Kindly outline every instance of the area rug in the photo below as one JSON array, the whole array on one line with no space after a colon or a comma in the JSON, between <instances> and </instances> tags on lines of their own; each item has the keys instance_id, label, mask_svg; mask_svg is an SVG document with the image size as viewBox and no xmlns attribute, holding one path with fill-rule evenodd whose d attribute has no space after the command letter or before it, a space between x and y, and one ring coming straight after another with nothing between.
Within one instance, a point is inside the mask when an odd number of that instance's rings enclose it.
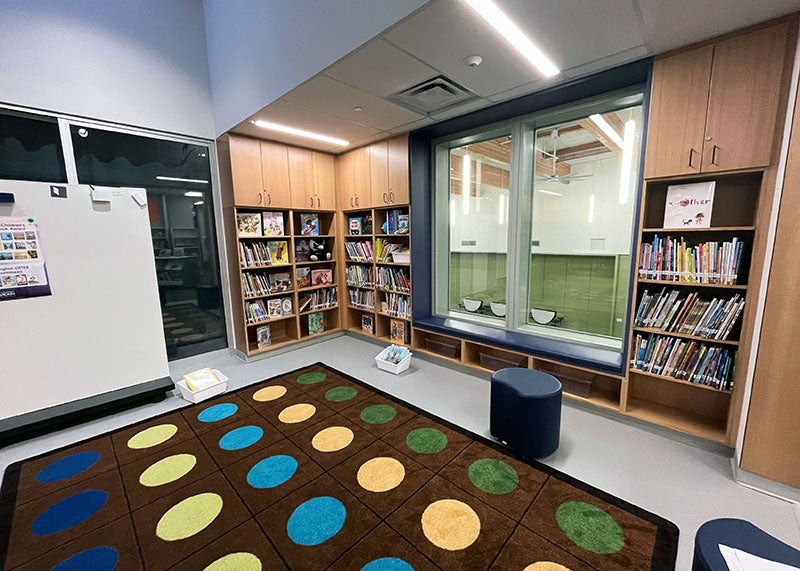
<instances>
[{"instance_id":1,"label":"area rug","mask_svg":"<svg viewBox=\"0 0 800 571\"><path fill-rule=\"evenodd\" d=\"M472 434L320 363L14 465L7 469L0 492L0 567L11 570L258 570L262 569L398 571L440 569L554 571L674 569L679 531L674 524L539 463L518 458L503 447Z\"/></svg>"}]
</instances>

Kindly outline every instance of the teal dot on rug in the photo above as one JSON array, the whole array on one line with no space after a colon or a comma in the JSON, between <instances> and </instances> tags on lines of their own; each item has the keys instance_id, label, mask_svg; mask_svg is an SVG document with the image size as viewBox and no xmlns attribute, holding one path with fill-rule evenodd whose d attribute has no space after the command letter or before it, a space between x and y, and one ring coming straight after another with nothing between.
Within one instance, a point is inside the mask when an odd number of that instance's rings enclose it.
<instances>
[{"instance_id":1,"label":"teal dot on rug","mask_svg":"<svg viewBox=\"0 0 800 571\"><path fill-rule=\"evenodd\" d=\"M624 545L624 535L622 529L610 515L601 509L592 505L583 502L569 501L560 505L556 512L556 519L561 530L574 542L580 547L597 554L609 554L618 552Z\"/></svg>"},{"instance_id":2,"label":"teal dot on rug","mask_svg":"<svg viewBox=\"0 0 800 571\"><path fill-rule=\"evenodd\" d=\"M507 463L497 459L489 458L484 458L476 461L471 464L468 471L470 480L476 487L485 492L498 495L506 494L516 489L519 483L519 477L515 469Z\"/></svg>"},{"instance_id":3,"label":"teal dot on rug","mask_svg":"<svg viewBox=\"0 0 800 571\"><path fill-rule=\"evenodd\" d=\"M333 402L342 402L350 400L357 395L357 391L354 387L344 386L338 386L327 391L325 395L326 400Z\"/></svg>"},{"instance_id":4,"label":"teal dot on rug","mask_svg":"<svg viewBox=\"0 0 800 571\"><path fill-rule=\"evenodd\" d=\"M362 567L360 571L414 571L414 568L405 561L401 559L393 557L385 557L377 559L371 561Z\"/></svg>"},{"instance_id":5,"label":"teal dot on rug","mask_svg":"<svg viewBox=\"0 0 800 571\"><path fill-rule=\"evenodd\" d=\"M326 378L326 374L322 372L309 372L298 376L297 381L300 384L304 384L308 385L313 384L317 384L321 382Z\"/></svg>"},{"instance_id":6,"label":"teal dot on rug","mask_svg":"<svg viewBox=\"0 0 800 571\"><path fill-rule=\"evenodd\" d=\"M416 452L426 454L431 454L436 453L442 450L447 446L448 440L445 434L436 429L430 428L420 428L410 432L407 436L406 442L410 449Z\"/></svg>"},{"instance_id":7,"label":"teal dot on rug","mask_svg":"<svg viewBox=\"0 0 800 571\"><path fill-rule=\"evenodd\" d=\"M389 405L383 404L377 404L375 405L371 405L362 410L360 416L363 421L372 424L382 424L390 421L395 418L397 413L395 408Z\"/></svg>"}]
</instances>

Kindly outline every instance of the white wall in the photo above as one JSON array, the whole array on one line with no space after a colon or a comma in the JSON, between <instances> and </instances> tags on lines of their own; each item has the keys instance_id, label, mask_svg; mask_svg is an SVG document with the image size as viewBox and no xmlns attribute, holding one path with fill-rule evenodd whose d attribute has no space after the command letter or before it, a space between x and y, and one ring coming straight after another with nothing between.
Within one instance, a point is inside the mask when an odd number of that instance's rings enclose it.
<instances>
[{"instance_id":1,"label":"white wall","mask_svg":"<svg viewBox=\"0 0 800 571\"><path fill-rule=\"evenodd\" d=\"M211 81L213 95L216 132L221 134L313 76L424 4L423 0L204 0Z\"/></svg>"},{"instance_id":2,"label":"white wall","mask_svg":"<svg viewBox=\"0 0 800 571\"><path fill-rule=\"evenodd\" d=\"M214 137L212 105L206 46L202 0L14 0L3 3L0 17L0 102L206 138Z\"/></svg>"}]
</instances>

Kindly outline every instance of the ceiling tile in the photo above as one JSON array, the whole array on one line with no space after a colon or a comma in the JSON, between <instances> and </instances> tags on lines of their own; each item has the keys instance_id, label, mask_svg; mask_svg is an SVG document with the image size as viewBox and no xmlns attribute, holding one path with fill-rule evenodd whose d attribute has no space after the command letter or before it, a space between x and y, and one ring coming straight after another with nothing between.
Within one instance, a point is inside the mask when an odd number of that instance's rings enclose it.
<instances>
[{"instance_id":1,"label":"ceiling tile","mask_svg":"<svg viewBox=\"0 0 800 571\"><path fill-rule=\"evenodd\" d=\"M432 117L426 117L423 119L410 123L399 126L391 130L391 134L400 134L408 132L423 127L432 123L435 121Z\"/></svg>"},{"instance_id":2,"label":"ceiling tile","mask_svg":"<svg viewBox=\"0 0 800 571\"><path fill-rule=\"evenodd\" d=\"M549 86L558 84L565 78L560 75L553 78L547 79L538 79L522 85L488 96L492 102L499 102L518 97L544 89Z\"/></svg>"},{"instance_id":3,"label":"ceiling tile","mask_svg":"<svg viewBox=\"0 0 800 571\"><path fill-rule=\"evenodd\" d=\"M327 70L325 75L380 97L384 97L420 83L439 74L435 70L381 39L374 39Z\"/></svg>"},{"instance_id":4,"label":"ceiling tile","mask_svg":"<svg viewBox=\"0 0 800 571\"><path fill-rule=\"evenodd\" d=\"M646 57L651 54L647 46L639 46L632 49L593 61L564 71L564 75L570 78L577 78L625 64Z\"/></svg>"},{"instance_id":5,"label":"ceiling tile","mask_svg":"<svg viewBox=\"0 0 800 571\"><path fill-rule=\"evenodd\" d=\"M438 121L468 113L488 106L492 104L492 102L486 99L476 99L454 106L443 111L432 113L431 116L435 121Z\"/></svg>"}]
</instances>

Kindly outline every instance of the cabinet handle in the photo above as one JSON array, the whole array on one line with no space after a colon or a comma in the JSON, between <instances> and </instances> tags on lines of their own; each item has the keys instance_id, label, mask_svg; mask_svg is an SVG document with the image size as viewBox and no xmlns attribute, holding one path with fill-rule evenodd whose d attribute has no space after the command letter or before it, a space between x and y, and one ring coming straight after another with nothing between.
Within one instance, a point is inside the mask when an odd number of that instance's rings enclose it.
<instances>
[{"instance_id":1,"label":"cabinet handle","mask_svg":"<svg viewBox=\"0 0 800 571\"><path fill-rule=\"evenodd\" d=\"M391 203L395 203L394 202L393 192L391 190L389 193L389 199Z\"/></svg>"},{"instance_id":2,"label":"cabinet handle","mask_svg":"<svg viewBox=\"0 0 800 571\"><path fill-rule=\"evenodd\" d=\"M317 204L318 208L321 208L321 202L319 196L317 196Z\"/></svg>"},{"instance_id":3,"label":"cabinet handle","mask_svg":"<svg viewBox=\"0 0 800 571\"><path fill-rule=\"evenodd\" d=\"M355 205L358 206L359 206L358 197L357 195L355 198Z\"/></svg>"},{"instance_id":4,"label":"cabinet handle","mask_svg":"<svg viewBox=\"0 0 800 571\"><path fill-rule=\"evenodd\" d=\"M716 161L716 154L718 147L717 145L713 145L712 149L712 153L711 162L713 164L719 166L717 162Z\"/></svg>"},{"instance_id":5,"label":"cabinet handle","mask_svg":"<svg viewBox=\"0 0 800 571\"><path fill-rule=\"evenodd\" d=\"M692 163L693 155L696 151L692 148L690 148L688 161L688 165L690 168L694 168L693 161Z\"/></svg>"},{"instance_id":6,"label":"cabinet handle","mask_svg":"<svg viewBox=\"0 0 800 571\"><path fill-rule=\"evenodd\" d=\"M313 209L314 204L314 200L313 196L311 197L310 198L310 207L312 207Z\"/></svg>"},{"instance_id":7,"label":"cabinet handle","mask_svg":"<svg viewBox=\"0 0 800 571\"><path fill-rule=\"evenodd\" d=\"M260 206L263 202L263 193L261 192L259 192L258 196L259 196L258 203Z\"/></svg>"},{"instance_id":8,"label":"cabinet handle","mask_svg":"<svg viewBox=\"0 0 800 571\"><path fill-rule=\"evenodd\" d=\"M271 193L268 193L268 205L271 205Z\"/></svg>"},{"instance_id":9,"label":"cabinet handle","mask_svg":"<svg viewBox=\"0 0 800 571\"><path fill-rule=\"evenodd\" d=\"M350 203L351 207L354 206L353 198L351 195L350 199Z\"/></svg>"},{"instance_id":10,"label":"cabinet handle","mask_svg":"<svg viewBox=\"0 0 800 571\"><path fill-rule=\"evenodd\" d=\"M386 203L388 202L387 194L385 191L383 194L383 202Z\"/></svg>"}]
</instances>

